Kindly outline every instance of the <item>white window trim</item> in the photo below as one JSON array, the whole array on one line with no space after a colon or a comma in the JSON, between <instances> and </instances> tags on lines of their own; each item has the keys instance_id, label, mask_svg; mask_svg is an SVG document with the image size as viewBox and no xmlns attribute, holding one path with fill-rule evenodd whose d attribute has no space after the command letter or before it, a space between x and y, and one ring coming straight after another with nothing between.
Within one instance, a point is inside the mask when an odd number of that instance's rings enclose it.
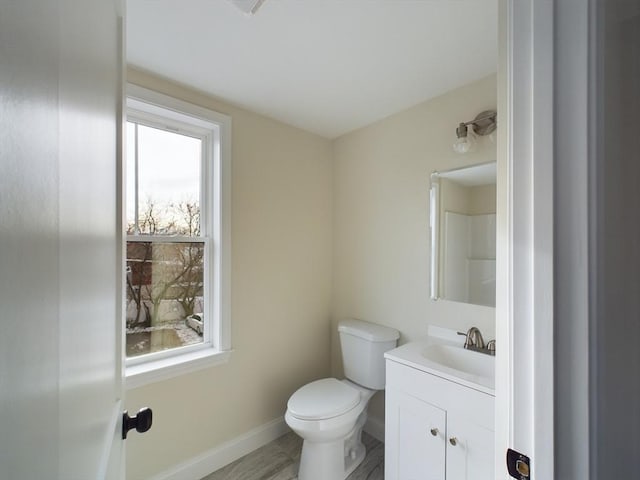
<instances>
[{"instance_id":1,"label":"white window trim","mask_svg":"<svg viewBox=\"0 0 640 480\"><path fill-rule=\"evenodd\" d=\"M126 360L126 389L134 388L227 362L231 353L231 268L230 264L231 258L231 117L131 84L127 84L127 107L137 111L166 116L166 110L170 110L175 120L210 129L213 124L218 133L212 137L208 148L212 148L213 163L206 168L213 168L213 173L209 170L202 172L212 183L205 198L207 217L204 222L213 222L208 229L213 246L209 266L213 266L213 272L207 272L211 281L210 303L211 321L210 334L205 337L202 344L157 353L147 360L142 357ZM218 202L219 208L214 208L214 199Z\"/></svg>"}]
</instances>

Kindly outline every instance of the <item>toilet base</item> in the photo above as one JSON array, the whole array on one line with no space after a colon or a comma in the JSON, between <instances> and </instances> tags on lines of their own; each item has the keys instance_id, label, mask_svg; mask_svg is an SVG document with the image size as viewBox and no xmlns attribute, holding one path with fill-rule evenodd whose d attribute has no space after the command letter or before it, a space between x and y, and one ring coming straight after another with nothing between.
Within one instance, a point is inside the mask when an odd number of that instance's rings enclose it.
<instances>
[{"instance_id":1,"label":"toilet base","mask_svg":"<svg viewBox=\"0 0 640 480\"><path fill-rule=\"evenodd\" d=\"M362 412L354 428L348 436L331 442L315 442L304 440L302 449L298 480L345 480L358 466L365 459L366 449L361 440L362 428L366 420L366 412Z\"/></svg>"}]
</instances>

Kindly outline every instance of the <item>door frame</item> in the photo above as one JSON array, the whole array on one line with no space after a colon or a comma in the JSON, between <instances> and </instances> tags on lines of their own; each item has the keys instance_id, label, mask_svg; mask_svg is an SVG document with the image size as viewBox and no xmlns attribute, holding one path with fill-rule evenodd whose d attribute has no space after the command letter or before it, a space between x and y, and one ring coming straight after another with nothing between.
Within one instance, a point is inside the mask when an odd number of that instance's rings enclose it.
<instances>
[{"instance_id":1,"label":"door frame","mask_svg":"<svg viewBox=\"0 0 640 480\"><path fill-rule=\"evenodd\" d=\"M554 81L554 1L499 0L499 16L498 112L500 116L500 132L498 144L498 204L496 334L497 339L496 386L496 478L507 479L506 450L512 448L530 457L532 478L554 479L554 395L553 246L553 179L554 116L553 103Z\"/></svg>"}]
</instances>

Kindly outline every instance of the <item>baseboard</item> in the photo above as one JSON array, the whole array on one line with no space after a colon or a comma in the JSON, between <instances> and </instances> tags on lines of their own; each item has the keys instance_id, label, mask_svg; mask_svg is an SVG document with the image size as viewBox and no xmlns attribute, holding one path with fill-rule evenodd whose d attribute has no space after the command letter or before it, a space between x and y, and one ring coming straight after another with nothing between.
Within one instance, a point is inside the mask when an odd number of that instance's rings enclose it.
<instances>
[{"instance_id":1,"label":"baseboard","mask_svg":"<svg viewBox=\"0 0 640 480\"><path fill-rule=\"evenodd\" d=\"M150 480L199 480L213 472L227 465L258 448L278 438L290 430L282 417L269 422L197 456L177 465L166 471L155 476Z\"/></svg>"},{"instance_id":2,"label":"baseboard","mask_svg":"<svg viewBox=\"0 0 640 480\"><path fill-rule=\"evenodd\" d=\"M366 422L363 428L364 431L381 442L385 442L385 426L384 422L379 419L373 417L369 417Z\"/></svg>"}]
</instances>

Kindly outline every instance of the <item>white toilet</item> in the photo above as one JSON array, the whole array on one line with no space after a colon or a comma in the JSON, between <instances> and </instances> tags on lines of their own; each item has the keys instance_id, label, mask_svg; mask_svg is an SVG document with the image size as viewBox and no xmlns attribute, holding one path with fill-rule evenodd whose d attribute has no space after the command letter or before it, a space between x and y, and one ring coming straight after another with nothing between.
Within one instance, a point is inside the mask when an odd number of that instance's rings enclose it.
<instances>
[{"instance_id":1,"label":"white toilet","mask_svg":"<svg viewBox=\"0 0 640 480\"><path fill-rule=\"evenodd\" d=\"M384 353L396 346L400 334L397 330L363 321L348 319L340 322L338 328L345 374L347 379L326 378L312 382L298 389L289 399L285 419L290 428L304 439L299 469L298 480L344 480L365 458L365 448L361 441L361 432L366 420L366 408L370 399L376 391L385 389L385 372Z\"/></svg>"}]
</instances>

